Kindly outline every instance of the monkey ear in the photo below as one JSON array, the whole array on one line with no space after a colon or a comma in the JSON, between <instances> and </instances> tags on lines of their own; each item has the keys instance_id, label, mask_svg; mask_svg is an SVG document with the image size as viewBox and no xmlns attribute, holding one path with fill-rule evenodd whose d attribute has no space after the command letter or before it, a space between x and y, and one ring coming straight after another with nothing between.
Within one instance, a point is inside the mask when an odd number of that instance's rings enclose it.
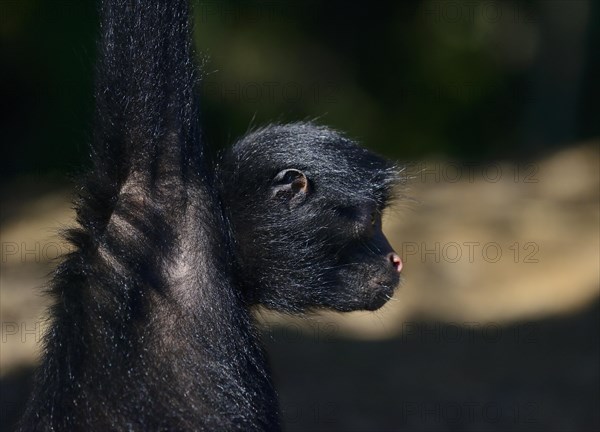
<instances>
[{"instance_id":1,"label":"monkey ear","mask_svg":"<svg viewBox=\"0 0 600 432\"><path fill-rule=\"evenodd\" d=\"M272 182L273 197L284 197L290 200L303 200L308 196L309 190L309 182L307 177L302 171L295 169L285 169L277 174L274 178Z\"/></svg>"}]
</instances>

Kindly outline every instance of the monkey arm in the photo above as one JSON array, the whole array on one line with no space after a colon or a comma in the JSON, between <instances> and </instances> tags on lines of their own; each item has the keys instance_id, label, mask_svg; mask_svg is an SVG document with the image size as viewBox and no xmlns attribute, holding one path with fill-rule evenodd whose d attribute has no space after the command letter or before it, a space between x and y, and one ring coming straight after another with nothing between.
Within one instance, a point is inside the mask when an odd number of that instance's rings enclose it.
<instances>
[{"instance_id":1,"label":"monkey arm","mask_svg":"<svg viewBox=\"0 0 600 432\"><path fill-rule=\"evenodd\" d=\"M187 178L198 168L203 155L198 124L198 104L194 94L196 75L192 56L190 19L186 0L108 0L103 2L100 10L101 22L95 95L97 105L93 152L95 165L121 184L132 175L138 180L143 173L148 175L147 183L151 186L168 176Z\"/></svg>"},{"instance_id":2,"label":"monkey arm","mask_svg":"<svg viewBox=\"0 0 600 432\"><path fill-rule=\"evenodd\" d=\"M219 233L215 212L217 199L211 187L211 171L206 163L199 124L198 103L195 93L197 78L192 54L191 25L187 0L104 0L100 8L100 32L95 92L96 111L92 150L93 169L81 188L77 222L90 234L99 258L121 274L126 271L165 284L165 278L191 276L182 272L192 270L190 251L202 249L195 243L207 241L211 233ZM216 237L215 242L223 244L223 240ZM173 270L167 275L166 266Z\"/></svg>"},{"instance_id":3,"label":"monkey arm","mask_svg":"<svg viewBox=\"0 0 600 432\"><path fill-rule=\"evenodd\" d=\"M263 355L241 295L233 283L227 226L212 179L213 169L205 158L198 123L198 104L194 95L196 80L192 54L187 0L102 0L95 96L97 109L93 134L92 169L81 185L76 209L79 226L65 234L75 249L56 270L50 289L56 301L51 313L52 325L44 339L42 366L37 371L33 392L21 424L21 430L272 430L278 428L277 403Z\"/></svg>"}]
</instances>

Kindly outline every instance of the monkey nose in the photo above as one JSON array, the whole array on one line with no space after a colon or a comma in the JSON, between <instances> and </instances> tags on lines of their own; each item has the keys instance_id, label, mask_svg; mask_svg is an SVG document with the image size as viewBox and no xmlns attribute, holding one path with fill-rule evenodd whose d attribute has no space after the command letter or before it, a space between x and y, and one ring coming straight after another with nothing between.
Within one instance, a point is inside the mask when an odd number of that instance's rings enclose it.
<instances>
[{"instance_id":1,"label":"monkey nose","mask_svg":"<svg viewBox=\"0 0 600 432\"><path fill-rule=\"evenodd\" d=\"M395 253L391 252L388 256L389 260L392 264L397 272L401 272L403 265L401 258Z\"/></svg>"}]
</instances>

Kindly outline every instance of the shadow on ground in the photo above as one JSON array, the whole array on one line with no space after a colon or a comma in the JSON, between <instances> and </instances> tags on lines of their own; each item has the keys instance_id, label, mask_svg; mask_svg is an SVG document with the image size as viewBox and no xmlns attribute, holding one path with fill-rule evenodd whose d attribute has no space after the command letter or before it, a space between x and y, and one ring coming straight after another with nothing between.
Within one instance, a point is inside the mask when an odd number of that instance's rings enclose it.
<instances>
[{"instance_id":1,"label":"shadow on ground","mask_svg":"<svg viewBox=\"0 0 600 432\"><path fill-rule=\"evenodd\" d=\"M286 431L383 431L390 430L433 431L567 431L598 430L600 426L598 407L600 403L599 343L600 339L600 301L578 313L564 317L522 323L510 326L485 325L480 328L414 321L406 324L404 336L381 341L359 341L337 337L336 327L320 327L318 331L307 331L299 327L274 327L265 334L265 341L270 355L284 415ZM32 369L20 369L0 380L2 430L11 430L25 403L31 379Z\"/></svg>"},{"instance_id":2,"label":"shadow on ground","mask_svg":"<svg viewBox=\"0 0 600 432\"><path fill-rule=\"evenodd\" d=\"M501 327L491 325L469 330L449 324L408 323L404 336L384 341L360 341L338 339L332 329L309 335L283 329L269 331L267 343L288 431L374 431L397 430L424 431L542 431L599 430L600 382L599 370L600 302L581 312L570 316Z\"/></svg>"}]
</instances>

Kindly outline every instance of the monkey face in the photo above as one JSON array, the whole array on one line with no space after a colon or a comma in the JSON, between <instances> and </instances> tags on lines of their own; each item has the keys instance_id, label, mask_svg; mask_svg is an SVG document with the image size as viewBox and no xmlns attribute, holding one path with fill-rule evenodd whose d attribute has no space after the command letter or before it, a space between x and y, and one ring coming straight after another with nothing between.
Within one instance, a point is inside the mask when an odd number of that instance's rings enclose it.
<instances>
[{"instance_id":1,"label":"monkey face","mask_svg":"<svg viewBox=\"0 0 600 432\"><path fill-rule=\"evenodd\" d=\"M335 282L335 295L328 299L326 306L338 310L376 310L388 301L393 295L394 290L400 280L400 273L402 269L402 262L400 258L393 250L382 231L381 210L365 203L358 207L338 212L336 230L331 232L331 255L333 278Z\"/></svg>"},{"instance_id":2,"label":"monkey face","mask_svg":"<svg viewBox=\"0 0 600 432\"><path fill-rule=\"evenodd\" d=\"M236 247L237 276L249 300L280 311L293 312L322 308L344 311L378 309L391 297L399 281L402 262L392 249L381 229L381 215L389 200L396 178L394 169L388 162L328 129L307 123L268 127L250 135L234 146L223 162L221 191L231 224Z\"/></svg>"},{"instance_id":3,"label":"monkey face","mask_svg":"<svg viewBox=\"0 0 600 432\"><path fill-rule=\"evenodd\" d=\"M288 168L285 185L278 179L273 188L269 211L262 209L260 220L246 216L244 221L235 222L239 258L242 265L240 272L246 281L252 282L248 289L256 302L277 310L292 311L316 308L327 308L340 311L365 310L376 310L389 300L399 282L403 262L393 250L382 231L381 209L369 202L347 207L339 207L335 201L317 199L320 188L301 172L294 169L291 175Z\"/></svg>"}]
</instances>

